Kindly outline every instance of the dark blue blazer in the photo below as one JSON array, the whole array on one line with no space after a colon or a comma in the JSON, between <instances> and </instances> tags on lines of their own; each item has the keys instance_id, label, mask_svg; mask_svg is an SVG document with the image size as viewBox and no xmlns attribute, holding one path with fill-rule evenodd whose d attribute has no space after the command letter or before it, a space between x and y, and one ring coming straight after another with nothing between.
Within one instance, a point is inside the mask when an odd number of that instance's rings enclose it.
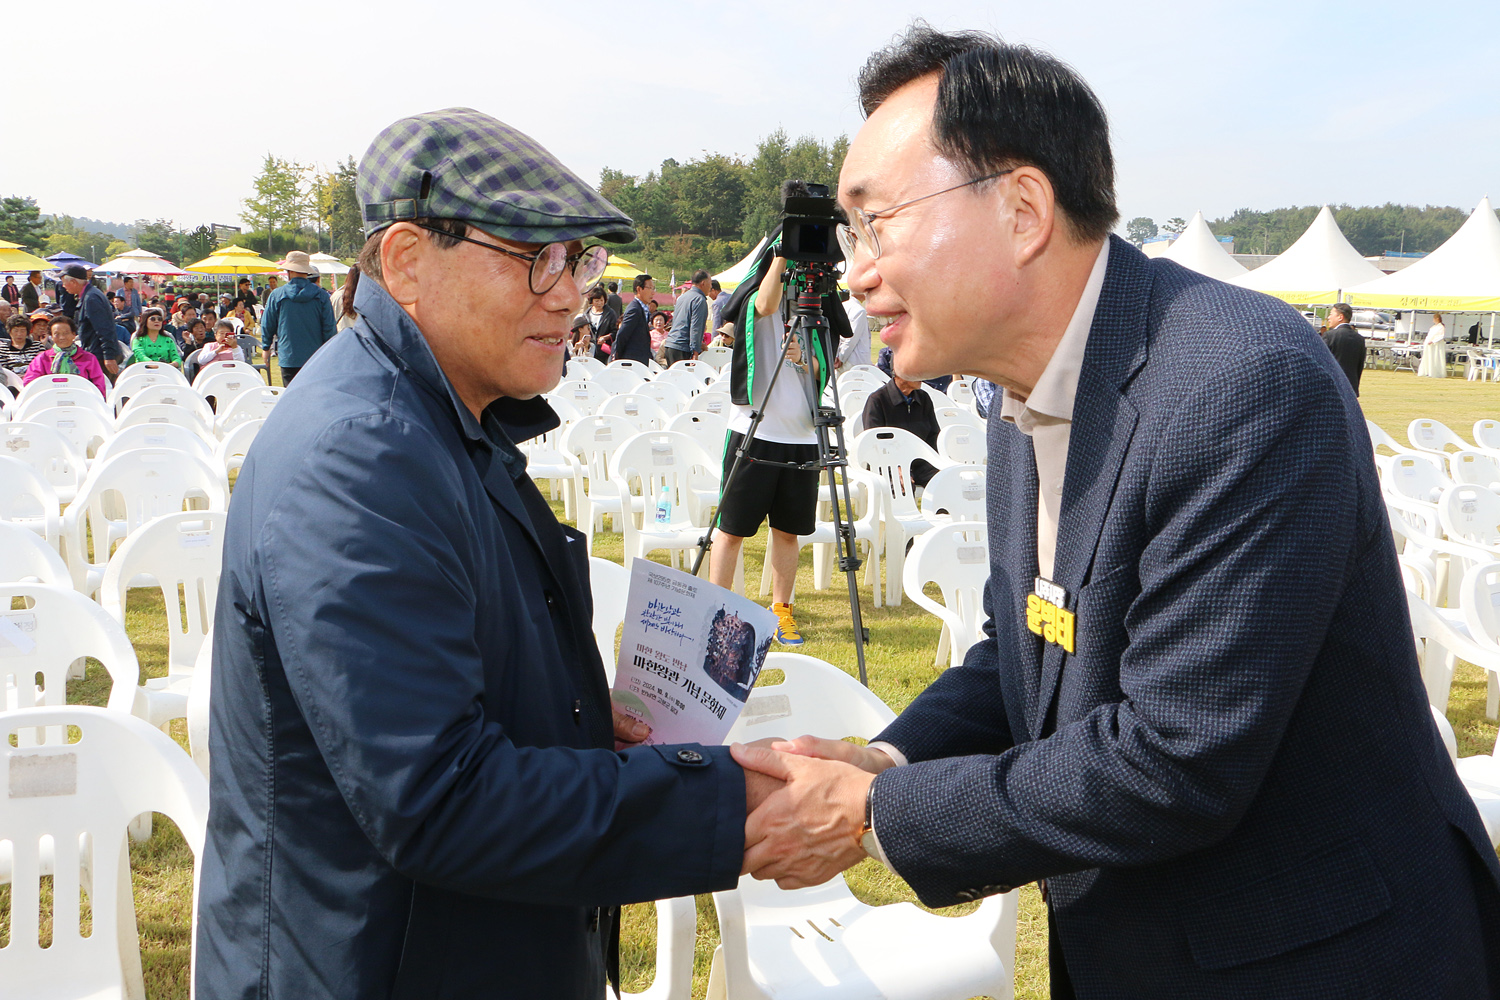
<instances>
[{"instance_id":1,"label":"dark blue blazer","mask_svg":"<svg viewBox=\"0 0 1500 1000\"><path fill-rule=\"evenodd\" d=\"M881 735L914 762L878 777L873 802L876 831L893 866L929 905L948 905L1047 878L1051 912L1078 997L1487 997L1500 948L1500 867L1431 721L1363 416L1344 376L1315 332L1285 304L1144 256L1114 237L1075 400L1054 575L1077 622L1073 655L1028 631L1023 613L1036 571L1036 471L1030 438L996 418L989 432L987 638L927 690Z\"/></svg>"},{"instance_id":2,"label":"dark blue blazer","mask_svg":"<svg viewBox=\"0 0 1500 1000\"><path fill-rule=\"evenodd\" d=\"M215 998L555 997L600 1000L613 950L611 905L732 888L742 862L744 775L722 747L613 750L609 697L595 641L583 535L559 525L529 478L514 443L557 423L544 401L495 403L478 422L453 393L416 326L375 282L366 281L356 293L360 320L317 352L270 417L239 476L232 503L213 639L211 812L202 868L196 960L197 995Z\"/></svg>"},{"instance_id":3,"label":"dark blue blazer","mask_svg":"<svg viewBox=\"0 0 1500 1000\"><path fill-rule=\"evenodd\" d=\"M626 308L613 342L610 361L630 360L648 364L652 357L650 334L649 311L643 300L637 297Z\"/></svg>"}]
</instances>

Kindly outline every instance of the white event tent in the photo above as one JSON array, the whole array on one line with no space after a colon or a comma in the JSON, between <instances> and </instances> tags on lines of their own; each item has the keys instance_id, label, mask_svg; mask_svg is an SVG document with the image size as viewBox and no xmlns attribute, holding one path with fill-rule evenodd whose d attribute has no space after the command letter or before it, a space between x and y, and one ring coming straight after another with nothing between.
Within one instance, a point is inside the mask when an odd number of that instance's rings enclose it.
<instances>
[{"instance_id":1,"label":"white event tent","mask_svg":"<svg viewBox=\"0 0 1500 1000\"><path fill-rule=\"evenodd\" d=\"M1330 304L1339 301L1343 292L1382 276L1382 272L1357 252L1340 231L1330 209L1325 205L1304 234L1287 250L1263 266L1232 279L1232 284L1262 292L1295 304Z\"/></svg>"},{"instance_id":2,"label":"white event tent","mask_svg":"<svg viewBox=\"0 0 1500 1000\"><path fill-rule=\"evenodd\" d=\"M1202 212L1198 211L1182 232L1162 256L1190 269L1210 277L1227 281L1245 274L1247 269L1232 257L1214 235L1204 219Z\"/></svg>"},{"instance_id":3,"label":"white event tent","mask_svg":"<svg viewBox=\"0 0 1500 1000\"><path fill-rule=\"evenodd\" d=\"M1449 312L1500 312L1500 225L1489 198L1485 197L1460 229L1432 253L1401 270L1369 282L1352 290L1349 298L1352 304L1362 306Z\"/></svg>"},{"instance_id":4,"label":"white event tent","mask_svg":"<svg viewBox=\"0 0 1500 1000\"><path fill-rule=\"evenodd\" d=\"M739 262L722 272L711 277L720 282L721 288L725 291L733 291L744 280L762 252L769 238L764 236L751 252Z\"/></svg>"}]
</instances>

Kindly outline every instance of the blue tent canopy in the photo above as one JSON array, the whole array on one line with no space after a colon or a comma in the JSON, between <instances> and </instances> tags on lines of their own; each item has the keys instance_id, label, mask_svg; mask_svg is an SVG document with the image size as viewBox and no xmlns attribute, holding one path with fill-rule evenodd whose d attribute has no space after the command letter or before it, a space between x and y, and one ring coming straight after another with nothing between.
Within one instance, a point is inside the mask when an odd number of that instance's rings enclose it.
<instances>
[{"instance_id":1,"label":"blue tent canopy","mask_svg":"<svg viewBox=\"0 0 1500 1000\"><path fill-rule=\"evenodd\" d=\"M86 259L67 252L62 252L44 258L53 263L58 270L74 264L80 264L90 269L96 268L96 264Z\"/></svg>"}]
</instances>

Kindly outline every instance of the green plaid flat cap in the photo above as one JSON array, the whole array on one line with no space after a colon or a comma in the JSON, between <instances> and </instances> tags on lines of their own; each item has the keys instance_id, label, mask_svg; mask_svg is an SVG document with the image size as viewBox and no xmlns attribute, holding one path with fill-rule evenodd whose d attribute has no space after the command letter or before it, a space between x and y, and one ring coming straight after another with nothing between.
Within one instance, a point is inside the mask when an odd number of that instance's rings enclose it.
<instances>
[{"instance_id":1,"label":"green plaid flat cap","mask_svg":"<svg viewBox=\"0 0 1500 1000\"><path fill-rule=\"evenodd\" d=\"M539 244L593 238L622 243L636 239L632 220L530 137L493 117L468 108L450 108L400 119L383 130L367 149L358 167L357 188L367 237L396 221L430 218L459 219L507 241Z\"/></svg>"}]
</instances>

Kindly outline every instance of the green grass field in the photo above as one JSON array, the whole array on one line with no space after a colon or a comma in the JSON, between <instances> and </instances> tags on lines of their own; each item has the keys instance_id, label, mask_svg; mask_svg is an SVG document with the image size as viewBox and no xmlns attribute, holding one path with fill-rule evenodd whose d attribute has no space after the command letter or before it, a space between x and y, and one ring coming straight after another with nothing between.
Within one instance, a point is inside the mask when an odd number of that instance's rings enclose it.
<instances>
[{"instance_id":1,"label":"green grass field","mask_svg":"<svg viewBox=\"0 0 1500 1000\"><path fill-rule=\"evenodd\" d=\"M150 842L131 846L137 907L148 993L151 998L187 998L192 860L179 833L159 816ZM1500 386L1454 379L1443 382L1417 378L1408 372L1365 372L1363 401L1367 414L1396 438L1404 441L1406 423L1419 416L1438 418L1467 438L1474 420L1500 416ZM906 602L899 607L874 609L868 587L860 588L864 620L872 635L867 650L871 688L898 712L934 679L940 670L931 662L939 631L937 621ZM796 612L807 642L799 651L828 660L854 674L851 619L841 577L833 589L820 593L811 590L811 554L803 553ZM1016 980L1017 998L1047 998L1046 915L1035 887L1021 889ZM1448 713L1457 731L1461 755L1491 752L1497 728L1482 717L1485 683L1481 670L1464 664L1456 676ZM129 603L127 627L139 655L144 678L165 674L167 647L165 621L159 595L137 590ZM640 990L653 978L654 910L646 904L626 908L622 962L627 989ZM869 860L848 873L854 892L867 902L876 904L916 898L902 880ZM709 959L719 937L710 896L698 897L699 922L695 963L695 998L705 995ZM103 706L108 695L104 671L93 664L86 679L69 683L69 702ZM746 544L746 584L753 596L758 590L764 552L764 534ZM617 560L622 556L619 535L603 535L594 554ZM9 887L0 887L0 930L8 925ZM185 745L185 728L180 720L172 725L172 735ZM946 916L969 912L973 906L942 911Z\"/></svg>"}]
</instances>

